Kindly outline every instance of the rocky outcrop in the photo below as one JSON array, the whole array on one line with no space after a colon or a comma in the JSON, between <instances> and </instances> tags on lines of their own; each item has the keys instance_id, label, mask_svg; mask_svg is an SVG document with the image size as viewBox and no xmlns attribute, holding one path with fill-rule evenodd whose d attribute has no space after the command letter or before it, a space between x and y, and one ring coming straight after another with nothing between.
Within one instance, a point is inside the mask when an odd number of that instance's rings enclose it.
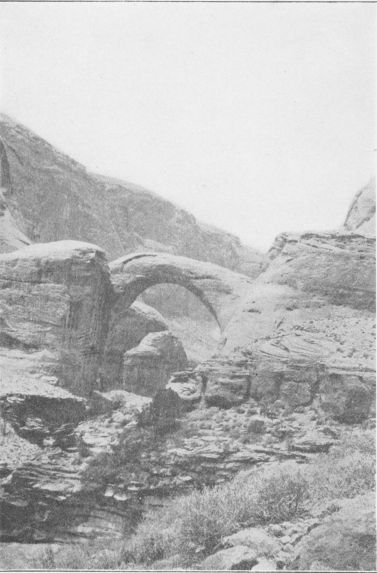
<instances>
[{"instance_id":1,"label":"rocky outcrop","mask_svg":"<svg viewBox=\"0 0 377 573\"><path fill-rule=\"evenodd\" d=\"M122 387L131 392L147 396L154 396L157 391L165 387L172 373L178 370L181 370L187 366L187 357L181 342L171 332L161 331L163 332L150 333L142 339L139 345L125 352L123 359Z\"/></svg>"},{"instance_id":2,"label":"rocky outcrop","mask_svg":"<svg viewBox=\"0 0 377 573\"><path fill-rule=\"evenodd\" d=\"M333 233L305 233L301 235L281 234L275 241L268 254L268 260L267 267L260 282L283 285L314 295L318 295L326 299L328 303L338 305L345 305L353 308L373 310L375 302L375 279L373 271L373 266L375 258L375 240L362 235Z\"/></svg>"},{"instance_id":3,"label":"rocky outcrop","mask_svg":"<svg viewBox=\"0 0 377 573\"><path fill-rule=\"evenodd\" d=\"M106 251L110 260L133 251L161 251L211 262L254 276L258 275L263 256L258 251L243 245L236 236L196 221L194 216L154 193L133 184L89 173L83 166L57 150L47 142L5 115L0 115L0 136L4 143L6 155L3 160L9 168L3 171L4 186L8 189L7 205L19 229L33 242L46 242L64 239L74 239L97 244Z\"/></svg>"},{"instance_id":4,"label":"rocky outcrop","mask_svg":"<svg viewBox=\"0 0 377 573\"><path fill-rule=\"evenodd\" d=\"M74 427L86 417L86 405L84 400L68 393L58 396L47 396L42 394L30 394L26 395L14 394L9 394L0 398L0 406L2 417L16 431L18 435L37 445L44 446L44 440L50 440L64 449L70 445L70 441L66 438L71 434Z\"/></svg>"},{"instance_id":5,"label":"rocky outcrop","mask_svg":"<svg viewBox=\"0 0 377 573\"><path fill-rule=\"evenodd\" d=\"M371 236L375 236L376 232L376 211L375 188L376 185L374 177L368 184L357 193L351 205L346 217L343 227L346 231Z\"/></svg>"},{"instance_id":6,"label":"rocky outcrop","mask_svg":"<svg viewBox=\"0 0 377 573\"><path fill-rule=\"evenodd\" d=\"M297 570L314 570L325 571L329 570L350 571L376 571L376 528L375 505L375 496L374 492L343 502L340 510L324 520L324 522L305 536L296 549L296 557L290 567Z\"/></svg>"},{"instance_id":7,"label":"rocky outcrop","mask_svg":"<svg viewBox=\"0 0 377 573\"><path fill-rule=\"evenodd\" d=\"M253 371L250 396L272 403L278 399L292 407L300 407L313 403L314 398L319 395L328 412L332 411L335 416L361 421L371 407L375 390L374 377L374 346L375 262L374 239L356 234L310 234L298 236L280 236L270 251L270 262L264 271L254 282L240 312L236 313L225 329L222 357L232 363L236 350L248 357L249 367ZM335 400L335 378L340 379L343 394L337 414L329 404ZM349 416L342 411L342 404L348 404Z\"/></svg>"},{"instance_id":8,"label":"rocky outcrop","mask_svg":"<svg viewBox=\"0 0 377 573\"><path fill-rule=\"evenodd\" d=\"M239 545L219 551L208 557L199 565L202 570L245 570L250 571L258 562L257 556L255 552L246 546Z\"/></svg>"},{"instance_id":9,"label":"rocky outcrop","mask_svg":"<svg viewBox=\"0 0 377 573\"><path fill-rule=\"evenodd\" d=\"M96 246L70 241L35 245L0 256L0 354L4 371L2 379L2 392L22 394L30 391L30 386L42 384L53 385L58 384L78 394L89 394L96 389L98 368L107 329L111 290L107 264L103 251Z\"/></svg>"}]
</instances>

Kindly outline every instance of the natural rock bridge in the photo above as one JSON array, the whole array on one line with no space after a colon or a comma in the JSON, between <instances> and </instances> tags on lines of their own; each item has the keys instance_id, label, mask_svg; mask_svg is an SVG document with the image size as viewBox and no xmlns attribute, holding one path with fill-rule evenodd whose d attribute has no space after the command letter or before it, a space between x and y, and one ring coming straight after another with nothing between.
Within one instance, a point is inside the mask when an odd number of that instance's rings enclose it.
<instances>
[{"instance_id":1,"label":"natural rock bridge","mask_svg":"<svg viewBox=\"0 0 377 573\"><path fill-rule=\"evenodd\" d=\"M164 283L173 283L186 288L199 298L212 314L216 320L221 330L223 330L247 293L252 283L252 279L214 264L199 261L184 257L161 253L138 253L119 258L110 264L112 282L116 297L112 312L117 313L122 308L130 306L143 291L154 285Z\"/></svg>"},{"instance_id":2,"label":"natural rock bridge","mask_svg":"<svg viewBox=\"0 0 377 573\"><path fill-rule=\"evenodd\" d=\"M251 285L251 279L218 266L168 254L150 253L139 253L123 257L108 265L104 252L94 245L73 241L60 241L45 244L37 244L0 256L0 356L6 365L11 389L15 391L15 380L27 379L30 386L32 379L41 386L41 380L64 386L75 393L86 395L98 388L100 369L106 369L108 379L114 380L114 374L121 362L131 329L138 323L140 332L152 323L152 330L162 330L154 317L148 317L142 309L127 310L145 289L160 283L176 283L193 292L211 312L222 330L239 307ZM23 376L18 375L21 364Z\"/></svg>"}]
</instances>

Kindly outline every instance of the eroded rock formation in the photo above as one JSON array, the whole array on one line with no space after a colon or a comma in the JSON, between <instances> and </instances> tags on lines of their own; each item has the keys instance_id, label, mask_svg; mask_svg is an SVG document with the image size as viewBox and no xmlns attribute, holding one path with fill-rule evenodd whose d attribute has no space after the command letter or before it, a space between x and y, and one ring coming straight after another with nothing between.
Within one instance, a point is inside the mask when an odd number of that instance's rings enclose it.
<instances>
[{"instance_id":1,"label":"eroded rock formation","mask_svg":"<svg viewBox=\"0 0 377 573\"><path fill-rule=\"evenodd\" d=\"M130 306L137 297L146 289L156 284L167 283L173 283L183 286L195 294L210 311L223 330L236 310L240 308L243 299L250 289L252 282L248 277L211 264L193 260L188 258L159 253L145 253L122 257L110 264L112 282L118 299L113 308L113 312L117 312L119 308Z\"/></svg>"},{"instance_id":2,"label":"eroded rock formation","mask_svg":"<svg viewBox=\"0 0 377 573\"><path fill-rule=\"evenodd\" d=\"M109 272L104 253L101 249L92 245L71 241L34 245L0 256L0 310L1 314L0 351L4 371L1 384L2 392L21 393L30 390L30 385L46 384L63 386L75 393L87 395L96 389L99 364L107 331L111 294Z\"/></svg>"},{"instance_id":3,"label":"eroded rock formation","mask_svg":"<svg viewBox=\"0 0 377 573\"><path fill-rule=\"evenodd\" d=\"M349 229L338 232L279 236L270 251L263 272L256 280L223 268L170 253L141 253L123 257L108 266L103 250L93 245L68 241L32 246L0 257L0 302L1 416L21 440L26 440L34 446L16 465L0 468L6 477L3 483L1 538L10 541L63 541L100 535L122 537L135 516L139 516L142 504L160 503L162 497L225 481L239 472L274 460L293 459L304 462L319 452L327 452L337 441L344 424L372 425L374 385L374 241L369 235ZM87 189L96 181L78 165L36 139L32 157L36 165L29 165L25 150L29 136L21 129L10 127L9 148L15 136L23 144L10 150L19 197L25 192L22 161L45 182L45 173L56 184L56 171L62 186L62 203L72 201L63 195L71 185L75 195L75 214L69 206L62 219L67 230L81 226L80 233L103 233L102 223L95 227L98 204L102 210L99 189L125 197L136 218L137 206L118 182L102 182L95 193ZM186 365L184 352L159 314L133 301L150 286L167 282L188 288L206 305L221 327L223 339L216 356L193 369ZM13 216L36 240L39 231L34 207L29 219L14 206ZM109 233L109 246L115 250L131 237L128 229L118 244L116 234ZM81 197L90 197L95 209L83 215ZM167 250L156 241L157 227L147 246ZM125 392L124 388L154 396L153 400ZM41 223L41 237L54 231ZM243 550L248 564L251 549L246 542ZM244 563L233 550L231 563ZM138 237L134 228L132 238L139 249ZM176 225L186 228L185 216ZM161 388L173 372L166 389ZM6 186L11 184L4 169ZM299 558L305 559L305 547Z\"/></svg>"},{"instance_id":4,"label":"eroded rock formation","mask_svg":"<svg viewBox=\"0 0 377 573\"><path fill-rule=\"evenodd\" d=\"M127 390L134 393L149 396L154 396L157 391L165 387L172 373L178 370L184 369L187 365L187 357L182 344L179 339L170 332L162 331L163 332L148 333L138 346L125 352L123 359L123 375L122 386Z\"/></svg>"}]
</instances>

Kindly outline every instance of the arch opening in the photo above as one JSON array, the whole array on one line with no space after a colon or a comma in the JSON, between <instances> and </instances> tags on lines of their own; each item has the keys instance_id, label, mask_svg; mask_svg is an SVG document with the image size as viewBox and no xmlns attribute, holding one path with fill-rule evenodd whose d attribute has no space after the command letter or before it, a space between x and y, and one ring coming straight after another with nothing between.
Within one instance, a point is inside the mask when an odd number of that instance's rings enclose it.
<instances>
[{"instance_id":1,"label":"arch opening","mask_svg":"<svg viewBox=\"0 0 377 573\"><path fill-rule=\"evenodd\" d=\"M138 376L149 360L151 376L156 373L156 364L164 352L170 353L170 348L178 349L174 337L156 333L157 328L147 330L134 347L124 352L124 337L129 337L129 313L135 312L134 303L141 295L148 298L147 290L156 288L154 297L160 298L159 304L170 307L171 319L176 319L172 329L178 334L178 338L186 338L186 348L192 356L192 347L204 347L203 340L208 340L202 326L217 340L208 353L212 356L217 349L220 342L220 334L232 318L250 286L249 278L213 264L165 253L136 253L113 261L110 266L114 297L112 303L110 325L104 364L108 371L116 365L117 373L110 375L110 382L123 385L132 377L137 388ZM188 293L201 305L191 321L185 318L182 308L186 308L186 304L182 304L182 296L178 296L178 300L174 305L174 298L179 288ZM182 361L177 360L175 365L171 368L171 372L182 370ZM139 312L138 320L148 315L148 307ZM208 313L219 331L212 327L208 328ZM203 353L193 362L201 362L209 357ZM162 330L169 331L169 326L166 321ZM196 329L197 339L192 346ZM186 302L189 295L185 293L183 297ZM191 298L190 308L194 305ZM139 325L134 331L138 332ZM197 328L193 328L193 322Z\"/></svg>"},{"instance_id":2,"label":"arch opening","mask_svg":"<svg viewBox=\"0 0 377 573\"><path fill-rule=\"evenodd\" d=\"M199 296L189 289L173 283L160 283L148 288L140 294L137 299L156 309L166 321L169 329L182 343L190 365L195 365L209 358L215 354L221 341L221 328L215 312L210 305L206 304Z\"/></svg>"},{"instance_id":3,"label":"arch opening","mask_svg":"<svg viewBox=\"0 0 377 573\"><path fill-rule=\"evenodd\" d=\"M191 289L170 282L164 283L160 282L141 290L137 289L138 295L131 304L129 298L118 297L112 309L109 328L100 373L100 386L103 391L119 389L145 396L154 396L156 392L165 386L173 373L193 367L212 356L216 353L221 339L221 329L215 315Z\"/></svg>"}]
</instances>

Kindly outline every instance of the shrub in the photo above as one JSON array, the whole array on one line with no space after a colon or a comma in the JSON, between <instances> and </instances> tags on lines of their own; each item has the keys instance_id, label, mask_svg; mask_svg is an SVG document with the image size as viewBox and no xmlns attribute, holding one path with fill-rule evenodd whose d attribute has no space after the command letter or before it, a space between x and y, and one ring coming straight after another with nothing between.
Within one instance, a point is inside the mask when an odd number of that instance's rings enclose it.
<instances>
[{"instance_id":1,"label":"shrub","mask_svg":"<svg viewBox=\"0 0 377 573\"><path fill-rule=\"evenodd\" d=\"M261 489L258 495L258 503L257 514L261 523L277 523L283 521L287 521L299 516L304 512L305 504L309 497L309 483L296 464L285 464L277 470L275 468L271 473L266 475L264 485Z\"/></svg>"},{"instance_id":2,"label":"shrub","mask_svg":"<svg viewBox=\"0 0 377 573\"><path fill-rule=\"evenodd\" d=\"M307 466L305 471L310 483L311 498L313 502L341 498L351 498L374 489L375 483L375 436L373 431L362 431L356 430L343 436L339 444L331 449L330 454L318 456L314 463Z\"/></svg>"},{"instance_id":3,"label":"shrub","mask_svg":"<svg viewBox=\"0 0 377 573\"><path fill-rule=\"evenodd\" d=\"M270 468L262 468L251 473L240 475L230 482L200 491L195 491L185 497L177 498L170 506L159 513L145 516L127 550L127 554L123 556L125 560L147 563L170 556L178 551L189 562L202 552L207 553L213 549L225 535L229 535L244 527L269 522L277 522L289 519L302 513L308 493L308 485L296 463L286 463Z\"/></svg>"}]
</instances>

